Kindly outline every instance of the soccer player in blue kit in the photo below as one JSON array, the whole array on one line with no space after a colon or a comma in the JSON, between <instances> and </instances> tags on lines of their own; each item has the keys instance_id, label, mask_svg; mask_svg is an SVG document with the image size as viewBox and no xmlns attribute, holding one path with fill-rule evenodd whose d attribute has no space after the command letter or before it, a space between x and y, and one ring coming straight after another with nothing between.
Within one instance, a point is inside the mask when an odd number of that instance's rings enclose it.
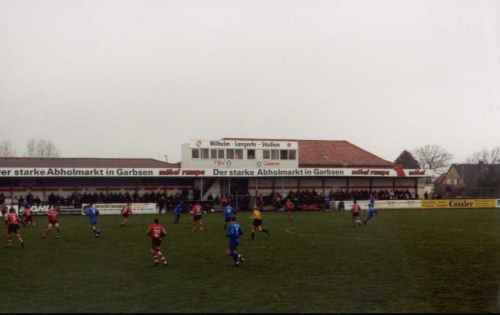
<instances>
[{"instance_id":1,"label":"soccer player in blue kit","mask_svg":"<svg viewBox=\"0 0 500 315\"><path fill-rule=\"evenodd\" d=\"M240 241L240 237L243 233L239 223L236 222L236 217L232 216L229 220L229 223L227 224L226 235L229 240L228 255L232 257L234 261L234 265L239 266L244 260L243 256L236 250L239 245Z\"/></svg>"},{"instance_id":2,"label":"soccer player in blue kit","mask_svg":"<svg viewBox=\"0 0 500 315\"><path fill-rule=\"evenodd\" d=\"M373 195L371 195L368 205L368 215L366 219L364 220L364 224L368 224L366 223L373 218L378 213L376 209L375 208L375 199Z\"/></svg>"},{"instance_id":3,"label":"soccer player in blue kit","mask_svg":"<svg viewBox=\"0 0 500 315\"><path fill-rule=\"evenodd\" d=\"M181 214L183 210L184 205L182 201L179 201L175 207L174 210L175 217L174 222L174 224L178 224L180 219Z\"/></svg>"},{"instance_id":4,"label":"soccer player in blue kit","mask_svg":"<svg viewBox=\"0 0 500 315\"><path fill-rule=\"evenodd\" d=\"M100 237L101 231L97 226L97 218L99 214L99 210L93 205L95 204L90 204L85 210L85 214L88 216L92 232L94 233L96 238Z\"/></svg>"},{"instance_id":5,"label":"soccer player in blue kit","mask_svg":"<svg viewBox=\"0 0 500 315\"><path fill-rule=\"evenodd\" d=\"M227 204L224 208L224 218L225 222L224 226L224 230L226 230L228 224L231 220L231 219L236 217L236 212L234 208L229 204Z\"/></svg>"}]
</instances>

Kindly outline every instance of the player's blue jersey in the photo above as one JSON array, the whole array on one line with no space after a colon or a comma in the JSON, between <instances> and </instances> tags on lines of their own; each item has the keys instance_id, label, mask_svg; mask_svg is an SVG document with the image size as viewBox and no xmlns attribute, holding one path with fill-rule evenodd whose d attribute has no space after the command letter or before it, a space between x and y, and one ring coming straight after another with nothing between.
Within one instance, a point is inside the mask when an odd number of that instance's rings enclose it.
<instances>
[{"instance_id":1,"label":"player's blue jersey","mask_svg":"<svg viewBox=\"0 0 500 315\"><path fill-rule=\"evenodd\" d=\"M182 207L183 209L182 203L178 203L175 208L174 210L175 214L181 214L182 210L183 210Z\"/></svg>"},{"instance_id":2,"label":"player's blue jersey","mask_svg":"<svg viewBox=\"0 0 500 315\"><path fill-rule=\"evenodd\" d=\"M224 218L227 219L228 219L235 216L235 212L234 208L233 208L229 205L227 205L224 209Z\"/></svg>"},{"instance_id":3,"label":"player's blue jersey","mask_svg":"<svg viewBox=\"0 0 500 315\"><path fill-rule=\"evenodd\" d=\"M91 223L95 224L97 220L97 216L99 215L99 211L94 207L87 207L85 211L86 215L88 216Z\"/></svg>"},{"instance_id":4,"label":"player's blue jersey","mask_svg":"<svg viewBox=\"0 0 500 315\"><path fill-rule=\"evenodd\" d=\"M368 203L369 208L374 208L375 206L375 198L373 197L371 197L369 201L369 205Z\"/></svg>"},{"instance_id":5,"label":"player's blue jersey","mask_svg":"<svg viewBox=\"0 0 500 315\"><path fill-rule=\"evenodd\" d=\"M232 241L238 240L239 238L243 233L239 224L234 222L234 223L229 224L226 231L226 236Z\"/></svg>"}]
</instances>

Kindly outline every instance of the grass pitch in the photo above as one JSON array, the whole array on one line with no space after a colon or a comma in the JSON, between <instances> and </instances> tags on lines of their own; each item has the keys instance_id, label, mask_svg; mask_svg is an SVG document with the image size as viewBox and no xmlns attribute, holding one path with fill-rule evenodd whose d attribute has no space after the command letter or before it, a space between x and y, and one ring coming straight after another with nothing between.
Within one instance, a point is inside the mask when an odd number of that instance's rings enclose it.
<instances>
[{"instance_id":1,"label":"grass pitch","mask_svg":"<svg viewBox=\"0 0 500 315\"><path fill-rule=\"evenodd\" d=\"M98 220L104 234L97 240L90 231L85 216L61 216L62 236L59 240L52 235L46 240L39 238L47 218L36 217L38 227L22 229L27 247L0 248L0 312L453 312L500 312L498 284L500 272L498 255L500 247L500 212L496 210L395 210L379 211L379 216L365 227L352 228L350 213L296 213L294 223L288 223L286 213L264 213L264 224L271 232L271 239L259 232L255 241L250 240L250 213L239 213L244 233L239 250L247 259L241 267L234 267L230 258L225 253L227 242L224 236L222 213L204 215L209 230L191 233L191 217L183 215L179 224L174 226L172 214L162 215L160 221L167 225L168 234L162 247L169 260L169 266L153 266L149 252L150 241L144 233L153 216L132 216L127 227L120 228L121 216L101 216Z\"/></svg>"}]
</instances>

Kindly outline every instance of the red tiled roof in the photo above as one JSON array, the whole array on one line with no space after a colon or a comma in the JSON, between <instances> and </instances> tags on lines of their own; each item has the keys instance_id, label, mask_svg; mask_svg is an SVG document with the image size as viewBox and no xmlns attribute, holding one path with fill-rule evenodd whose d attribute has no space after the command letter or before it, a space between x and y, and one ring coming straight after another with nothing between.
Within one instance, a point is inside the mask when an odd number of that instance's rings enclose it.
<instances>
[{"instance_id":1,"label":"red tiled roof","mask_svg":"<svg viewBox=\"0 0 500 315\"><path fill-rule=\"evenodd\" d=\"M39 158L17 157L2 157L0 160L0 167L66 167L89 168L180 168L180 163L170 163L148 158L66 158Z\"/></svg>"},{"instance_id":2,"label":"red tiled roof","mask_svg":"<svg viewBox=\"0 0 500 315\"><path fill-rule=\"evenodd\" d=\"M238 138L223 138L223 140L244 140L267 141L293 141L298 142L299 152L299 167L394 167L394 163L383 159L347 141L341 140L311 140L289 139Z\"/></svg>"}]
</instances>

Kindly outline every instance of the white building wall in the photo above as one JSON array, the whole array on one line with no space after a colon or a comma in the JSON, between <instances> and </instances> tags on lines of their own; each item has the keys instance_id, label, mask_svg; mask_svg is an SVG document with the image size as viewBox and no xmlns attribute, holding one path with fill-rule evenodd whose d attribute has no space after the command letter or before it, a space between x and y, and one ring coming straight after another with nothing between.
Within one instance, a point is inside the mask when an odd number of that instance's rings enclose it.
<instances>
[{"instance_id":1,"label":"white building wall","mask_svg":"<svg viewBox=\"0 0 500 315\"><path fill-rule=\"evenodd\" d=\"M251 169L264 168L298 168L299 151L297 142L279 141L236 141L202 140L195 140L181 145L181 162L182 168L190 169L219 168L227 168L240 169L247 168ZM291 160L271 159L264 159L263 150L295 150L295 159ZM243 150L243 159L227 158L227 149L234 150L238 149ZM202 158L201 153L199 158L192 158L192 149L208 149L208 158ZM224 150L224 158L219 158L217 153L217 158L212 158L212 150ZM248 159L248 150L255 150L255 159ZM263 143L273 143L276 147L263 147ZM216 145L216 143L224 143L228 145ZM243 145L249 145L253 145L244 147Z\"/></svg>"}]
</instances>

